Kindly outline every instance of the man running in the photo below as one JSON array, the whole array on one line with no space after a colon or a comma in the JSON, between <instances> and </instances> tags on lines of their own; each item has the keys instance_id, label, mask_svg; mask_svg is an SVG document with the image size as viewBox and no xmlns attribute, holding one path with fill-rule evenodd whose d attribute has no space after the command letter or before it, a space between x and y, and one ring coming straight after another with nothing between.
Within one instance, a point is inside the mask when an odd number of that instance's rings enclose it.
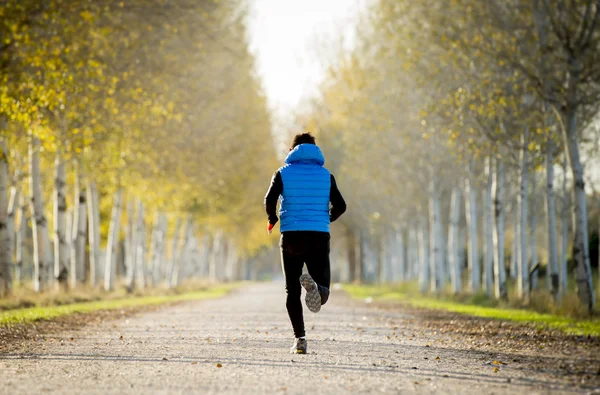
<instances>
[{"instance_id":1,"label":"man running","mask_svg":"<svg viewBox=\"0 0 600 395\"><path fill-rule=\"evenodd\" d=\"M307 354L307 345L301 300L301 285L306 291L305 302L310 312L317 313L328 300L330 284L330 235L329 225L345 212L346 204L336 185L335 179L324 166L325 160L323 154L310 133L303 133L295 136L284 165L273 175L270 187L265 197L265 206L268 217L268 234L279 220L276 213L278 199L280 203L281 254L287 294L286 306L296 339L290 352L301 354ZM301 274L306 263L308 274Z\"/></svg>"}]
</instances>

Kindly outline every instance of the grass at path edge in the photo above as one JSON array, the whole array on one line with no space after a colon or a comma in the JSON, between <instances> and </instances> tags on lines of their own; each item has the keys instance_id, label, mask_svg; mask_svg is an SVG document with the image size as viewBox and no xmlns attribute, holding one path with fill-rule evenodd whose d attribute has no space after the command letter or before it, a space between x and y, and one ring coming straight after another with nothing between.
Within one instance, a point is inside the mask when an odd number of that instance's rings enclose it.
<instances>
[{"instance_id":1,"label":"grass at path edge","mask_svg":"<svg viewBox=\"0 0 600 395\"><path fill-rule=\"evenodd\" d=\"M56 306L49 306L18 309L4 311L0 312L0 326L7 326L29 322L33 322L41 320L49 320L58 317L76 313L88 313L101 310L112 310L137 307L142 306L149 306L175 302L198 300L221 297L225 295L233 289L234 285L229 284L212 287L198 291L193 291L180 294L171 295L149 296L133 297L118 299L69 304Z\"/></svg>"},{"instance_id":2,"label":"grass at path edge","mask_svg":"<svg viewBox=\"0 0 600 395\"><path fill-rule=\"evenodd\" d=\"M440 310L478 317L532 324L544 328L556 329L568 334L593 336L600 337L600 319L596 318L588 319L578 319L534 312L530 310L509 308L479 306L438 299L431 297L409 295L405 293L375 286L353 285L343 285L342 289L355 299L362 299L371 298L376 301L397 302L420 308Z\"/></svg>"}]
</instances>

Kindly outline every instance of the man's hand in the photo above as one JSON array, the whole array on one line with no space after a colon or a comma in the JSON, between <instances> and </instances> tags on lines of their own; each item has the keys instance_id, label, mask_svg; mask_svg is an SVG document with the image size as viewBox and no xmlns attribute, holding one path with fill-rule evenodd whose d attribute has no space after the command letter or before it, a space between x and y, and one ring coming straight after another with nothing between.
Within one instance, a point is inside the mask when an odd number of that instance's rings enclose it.
<instances>
[{"instance_id":1,"label":"man's hand","mask_svg":"<svg viewBox=\"0 0 600 395\"><path fill-rule=\"evenodd\" d=\"M272 234L272 230L274 226L273 224L269 223L268 222L267 231L269 235Z\"/></svg>"}]
</instances>

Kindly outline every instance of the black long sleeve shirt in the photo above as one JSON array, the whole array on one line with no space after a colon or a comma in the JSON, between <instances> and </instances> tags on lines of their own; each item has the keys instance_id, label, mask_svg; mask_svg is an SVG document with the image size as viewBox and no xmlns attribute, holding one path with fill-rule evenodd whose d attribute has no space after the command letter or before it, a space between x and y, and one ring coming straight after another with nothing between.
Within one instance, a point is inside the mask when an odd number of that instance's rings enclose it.
<instances>
[{"instance_id":1,"label":"black long sleeve shirt","mask_svg":"<svg viewBox=\"0 0 600 395\"><path fill-rule=\"evenodd\" d=\"M265 208L269 223L274 225L278 222L277 211L277 204L279 197L282 193L284 187L281 175L279 171L277 171L273 175L269 189L265 197ZM334 176L331 174L330 200L331 204L330 213L330 222L333 222L339 218L346 210L346 203L337 186Z\"/></svg>"}]
</instances>

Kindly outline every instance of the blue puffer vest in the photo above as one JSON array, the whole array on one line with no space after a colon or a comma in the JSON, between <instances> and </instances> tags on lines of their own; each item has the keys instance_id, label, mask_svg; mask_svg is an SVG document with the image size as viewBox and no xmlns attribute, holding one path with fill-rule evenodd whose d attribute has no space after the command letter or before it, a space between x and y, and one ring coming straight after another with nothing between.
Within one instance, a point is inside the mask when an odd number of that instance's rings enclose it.
<instances>
[{"instance_id":1,"label":"blue puffer vest","mask_svg":"<svg viewBox=\"0 0 600 395\"><path fill-rule=\"evenodd\" d=\"M329 171L323 167L325 160L322 152L318 146L311 144L302 144L295 147L288 155L285 161L286 165L279 170L283 181L283 192L280 197L280 216L281 222L280 226L281 232L294 231L310 231L329 232L330 217L329 210L331 179Z\"/></svg>"}]
</instances>

